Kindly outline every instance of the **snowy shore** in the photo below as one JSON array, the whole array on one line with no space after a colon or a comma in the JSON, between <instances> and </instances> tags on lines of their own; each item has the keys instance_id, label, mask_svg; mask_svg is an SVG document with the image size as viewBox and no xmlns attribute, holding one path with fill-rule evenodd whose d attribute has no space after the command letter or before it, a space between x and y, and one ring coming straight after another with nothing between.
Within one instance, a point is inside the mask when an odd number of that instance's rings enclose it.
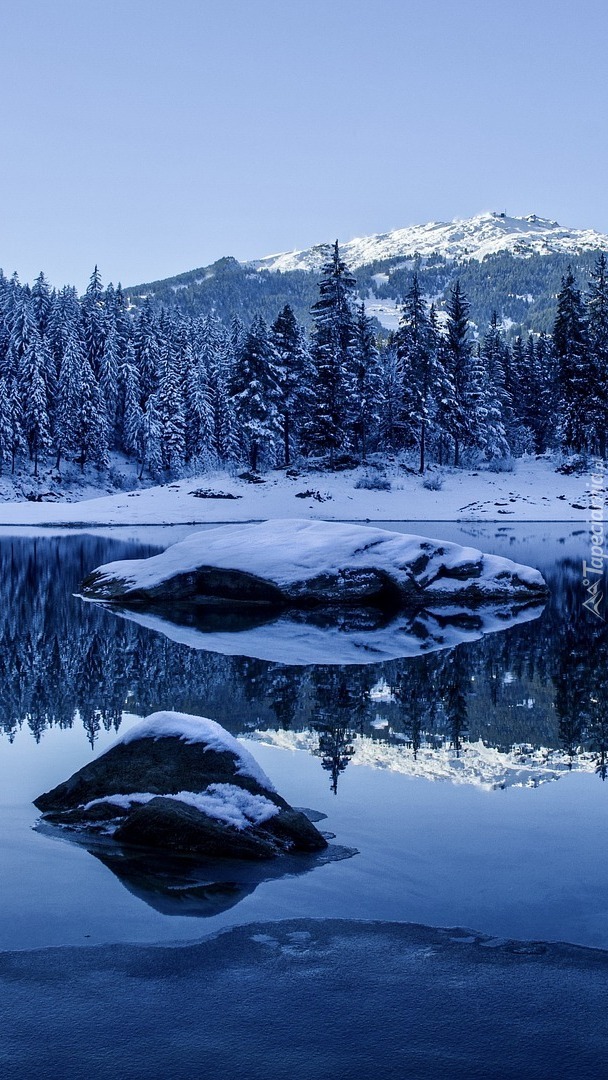
<instances>
[{"instance_id":1,"label":"snowy shore","mask_svg":"<svg viewBox=\"0 0 608 1080\"><path fill-rule=\"evenodd\" d=\"M472 470L436 469L422 477L396 463L381 475L390 490L376 490L365 485L373 484L380 474L364 467L341 472L302 470L291 476L279 470L264 475L263 482L254 483L226 472L212 472L163 485L93 497L93 486L53 488L43 477L38 487L44 501L30 501L5 479L0 486L0 525L54 526L141 525L225 523L291 517L357 521L498 521L502 523L525 521L588 521L591 509L590 494L591 475L579 474L563 475L549 459L522 458L514 464L514 471L497 473L479 469Z\"/></svg>"}]
</instances>

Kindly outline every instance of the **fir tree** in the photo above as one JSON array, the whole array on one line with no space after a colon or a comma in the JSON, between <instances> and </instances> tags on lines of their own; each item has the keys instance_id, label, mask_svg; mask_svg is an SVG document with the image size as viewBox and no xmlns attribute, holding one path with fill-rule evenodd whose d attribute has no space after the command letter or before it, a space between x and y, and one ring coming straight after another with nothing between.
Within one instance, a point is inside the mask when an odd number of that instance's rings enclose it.
<instances>
[{"instance_id":1,"label":"fir tree","mask_svg":"<svg viewBox=\"0 0 608 1080\"><path fill-rule=\"evenodd\" d=\"M441 388L443 383L437 330L434 315L432 320L421 292L418 275L414 274L412 283L405 297L396 338L398 354L401 365L403 378L403 407L406 444L419 446L419 472L424 473L428 435L434 412L434 397Z\"/></svg>"},{"instance_id":2,"label":"fir tree","mask_svg":"<svg viewBox=\"0 0 608 1080\"><path fill-rule=\"evenodd\" d=\"M184 460L186 447L184 402L180 377L178 361L169 344L164 347L164 355L162 359L158 390L154 396L154 403L157 419L161 467L167 473L175 473Z\"/></svg>"},{"instance_id":3,"label":"fir tree","mask_svg":"<svg viewBox=\"0 0 608 1080\"><path fill-rule=\"evenodd\" d=\"M338 241L336 241L330 257L323 267L319 286L320 298L312 307L314 326L312 349L315 397L309 433L309 442L314 449L322 453L328 453L332 467L336 450L348 448L348 409L347 396L348 376L352 366L353 318L353 298L356 282L340 256Z\"/></svg>"},{"instance_id":4,"label":"fir tree","mask_svg":"<svg viewBox=\"0 0 608 1080\"><path fill-rule=\"evenodd\" d=\"M284 465L290 466L292 450L297 446L299 430L305 426L310 405L311 395L311 369L310 358L303 331L297 322L292 308L286 304L271 327L271 340L276 357L278 395L277 406L281 429Z\"/></svg>"},{"instance_id":5,"label":"fir tree","mask_svg":"<svg viewBox=\"0 0 608 1080\"><path fill-rule=\"evenodd\" d=\"M468 418L469 408L468 398L471 354L471 343L469 333L469 304L461 289L458 280L451 291L447 307L447 337L445 354L453 397L446 404L443 410L443 420L446 428L454 443L454 464L457 468L460 464L461 447L469 437L470 433Z\"/></svg>"},{"instance_id":6,"label":"fir tree","mask_svg":"<svg viewBox=\"0 0 608 1080\"><path fill-rule=\"evenodd\" d=\"M383 405L382 396L382 381L377 347L372 322L366 315L365 305L361 304L358 308L353 327L351 372L348 380L350 424L352 432L352 441L355 453L360 453L364 462L371 443L376 434Z\"/></svg>"},{"instance_id":7,"label":"fir tree","mask_svg":"<svg viewBox=\"0 0 608 1080\"><path fill-rule=\"evenodd\" d=\"M34 476L38 475L39 456L49 450L51 443L47 394L44 375L49 361L49 351L35 326L30 335L29 343L22 357L19 380L22 405L24 432L29 451L30 457L34 464Z\"/></svg>"},{"instance_id":8,"label":"fir tree","mask_svg":"<svg viewBox=\"0 0 608 1080\"><path fill-rule=\"evenodd\" d=\"M85 354L95 378L99 377L103 353L106 331L106 320L104 296L100 274L96 265L90 279L81 304L83 335Z\"/></svg>"},{"instance_id":9,"label":"fir tree","mask_svg":"<svg viewBox=\"0 0 608 1080\"><path fill-rule=\"evenodd\" d=\"M80 412L82 401L82 374L84 355L81 341L77 332L73 331L65 344L58 379L54 428L54 442L56 454L56 468L60 468L61 461L67 453L77 450L77 434L80 422Z\"/></svg>"},{"instance_id":10,"label":"fir tree","mask_svg":"<svg viewBox=\"0 0 608 1080\"><path fill-rule=\"evenodd\" d=\"M591 426L592 370L589 361L588 337L583 302L573 274L570 268L562 281L562 287L557 299L557 312L553 333L553 342L558 364L562 414L562 436L564 447L578 452L584 450L588 444Z\"/></svg>"},{"instance_id":11,"label":"fir tree","mask_svg":"<svg viewBox=\"0 0 608 1080\"><path fill-rule=\"evenodd\" d=\"M594 426L593 441L602 458L606 458L608 431L608 260L603 252L598 258L591 276L587 296L588 341L589 343L592 383L588 390L592 408Z\"/></svg>"},{"instance_id":12,"label":"fir tree","mask_svg":"<svg viewBox=\"0 0 608 1080\"><path fill-rule=\"evenodd\" d=\"M272 459L279 427L278 412L278 371L274 351L265 322L261 317L256 317L246 339L241 357L232 374L231 391L243 447L248 457L251 469L256 472L262 455L268 460Z\"/></svg>"}]
</instances>

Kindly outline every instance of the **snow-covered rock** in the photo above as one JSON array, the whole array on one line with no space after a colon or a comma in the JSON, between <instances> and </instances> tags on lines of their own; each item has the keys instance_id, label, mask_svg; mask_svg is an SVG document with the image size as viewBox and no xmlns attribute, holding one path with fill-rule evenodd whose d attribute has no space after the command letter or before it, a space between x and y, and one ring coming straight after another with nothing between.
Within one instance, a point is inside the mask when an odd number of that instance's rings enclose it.
<instances>
[{"instance_id":1,"label":"snow-covered rock","mask_svg":"<svg viewBox=\"0 0 608 1080\"><path fill-rule=\"evenodd\" d=\"M481 260L489 255L506 252L518 257L562 253L575 255L587 251L608 250L608 237L591 229L583 230L563 227L554 221L531 214L524 217L515 217L493 212L485 212L467 219L416 225L366 237L355 238L341 245L341 254L352 270L379 260L418 256L427 257L438 254L451 260L468 259ZM308 249L291 251L266 257L251 264L257 269L285 272L295 270L318 271L327 259L327 248L320 244Z\"/></svg>"},{"instance_id":2,"label":"snow-covered rock","mask_svg":"<svg viewBox=\"0 0 608 1080\"><path fill-rule=\"evenodd\" d=\"M291 519L244 525L230 525L194 534L149 559L116 562L96 568L83 582L82 593L87 598L130 605L186 604L229 607L303 608L325 606L371 606L386 610L419 610L455 604L475 605L508 601L524 603L541 599L548 591L539 571L471 548L421 537L345 523Z\"/></svg>"},{"instance_id":3,"label":"snow-covered rock","mask_svg":"<svg viewBox=\"0 0 608 1080\"><path fill-rule=\"evenodd\" d=\"M190 854L248 858L269 858L286 851L316 851L327 847L326 841L306 816L281 798L247 749L217 723L206 718L171 712L160 712L151 715L119 738L109 750L34 802L49 823L108 835L118 842Z\"/></svg>"}]
</instances>

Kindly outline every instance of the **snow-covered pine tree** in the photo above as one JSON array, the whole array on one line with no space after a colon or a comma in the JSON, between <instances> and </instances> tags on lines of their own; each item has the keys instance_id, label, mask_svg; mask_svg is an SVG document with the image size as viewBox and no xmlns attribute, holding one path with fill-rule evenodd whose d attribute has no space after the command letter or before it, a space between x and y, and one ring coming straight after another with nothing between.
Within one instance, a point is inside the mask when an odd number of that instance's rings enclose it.
<instances>
[{"instance_id":1,"label":"snow-covered pine tree","mask_svg":"<svg viewBox=\"0 0 608 1080\"><path fill-rule=\"evenodd\" d=\"M230 395L232 373L236 366L232 350L231 335L223 329L217 320L208 318L205 322L206 350L206 365L212 414L212 438L211 445L216 459L221 462L233 462L238 460L241 454L238 427L233 399Z\"/></svg>"},{"instance_id":2,"label":"snow-covered pine tree","mask_svg":"<svg viewBox=\"0 0 608 1080\"><path fill-rule=\"evenodd\" d=\"M314 325L311 350L314 367L314 388L315 394L309 431L307 437L309 443L314 450L323 454L328 453L332 467L337 449L348 449L348 403L347 398L348 376L352 366L352 347L354 327L353 309L356 281L340 256L338 241L336 241L324 266L319 284L320 299L311 308Z\"/></svg>"},{"instance_id":3,"label":"snow-covered pine tree","mask_svg":"<svg viewBox=\"0 0 608 1080\"><path fill-rule=\"evenodd\" d=\"M140 429L141 455L141 466L139 476L142 479L146 466L149 472L151 478L158 478L163 468L163 461L161 447L161 427L156 407L156 395L152 394L149 398L142 413Z\"/></svg>"},{"instance_id":4,"label":"snow-covered pine tree","mask_svg":"<svg viewBox=\"0 0 608 1080\"><path fill-rule=\"evenodd\" d=\"M23 418L18 383L16 375L4 375L6 385L3 426L9 441L9 457L12 473L14 473L17 458L26 451L26 445L23 428Z\"/></svg>"},{"instance_id":5,"label":"snow-covered pine tree","mask_svg":"<svg viewBox=\"0 0 608 1080\"><path fill-rule=\"evenodd\" d=\"M154 405L157 417L161 467L166 474L173 474L177 472L185 457L186 442L185 435L185 409L179 367L179 360L169 341L165 340L160 365L159 386L154 396Z\"/></svg>"},{"instance_id":6,"label":"snow-covered pine tree","mask_svg":"<svg viewBox=\"0 0 608 1080\"><path fill-rule=\"evenodd\" d=\"M141 309L135 324L133 337L135 361L138 372L141 396L141 403L143 407L149 398L157 389L160 361L160 348L158 336L158 330L151 302L147 299Z\"/></svg>"},{"instance_id":7,"label":"snow-covered pine tree","mask_svg":"<svg viewBox=\"0 0 608 1080\"><path fill-rule=\"evenodd\" d=\"M602 458L606 458L608 434L608 261L605 254L601 253L598 257L590 280L586 299L589 349L592 368L592 383L589 389L589 397L593 412L594 431L593 435L594 445Z\"/></svg>"},{"instance_id":8,"label":"snow-covered pine tree","mask_svg":"<svg viewBox=\"0 0 608 1080\"><path fill-rule=\"evenodd\" d=\"M208 466L215 457L213 450L213 417L212 394L209 371L207 364L207 355L199 352L195 355L189 341L185 347L184 359L185 377L185 455L187 463L196 462L203 467Z\"/></svg>"},{"instance_id":9,"label":"snow-covered pine tree","mask_svg":"<svg viewBox=\"0 0 608 1080\"><path fill-rule=\"evenodd\" d=\"M121 360L120 349L121 344L118 329L114 319L109 319L100 363L99 386L108 426L108 437L111 445L115 445L119 403L119 369Z\"/></svg>"},{"instance_id":10,"label":"snow-covered pine tree","mask_svg":"<svg viewBox=\"0 0 608 1080\"><path fill-rule=\"evenodd\" d=\"M505 386L505 355L506 349L499 326L497 313L493 312L489 327L484 336L478 351L479 355L478 361L473 365L475 374L471 375L472 393L477 396L477 403L474 407L472 422L473 426L472 435L476 444L489 460L506 456L510 452L508 430L513 431L514 426L511 411L511 402Z\"/></svg>"},{"instance_id":11,"label":"snow-covered pine tree","mask_svg":"<svg viewBox=\"0 0 608 1080\"><path fill-rule=\"evenodd\" d=\"M51 445L50 424L45 376L45 372L50 362L48 347L34 325L29 335L29 341L21 359L19 374L19 385L22 410L24 433L28 446L30 457L34 465L34 475L38 476L38 465L40 456L48 451Z\"/></svg>"},{"instance_id":12,"label":"snow-covered pine tree","mask_svg":"<svg viewBox=\"0 0 608 1080\"><path fill-rule=\"evenodd\" d=\"M490 460L506 456L509 450L502 414L501 402L491 375L489 363L489 354L481 343L473 351L470 364L468 395L468 438L473 445L480 449L486 458Z\"/></svg>"},{"instance_id":13,"label":"snow-covered pine tree","mask_svg":"<svg viewBox=\"0 0 608 1080\"><path fill-rule=\"evenodd\" d=\"M51 290L43 272L41 271L32 287L31 294L30 303L32 315L41 336L44 337L47 332L52 306Z\"/></svg>"},{"instance_id":14,"label":"snow-covered pine tree","mask_svg":"<svg viewBox=\"0 0 608 1080\"><path fill-rule=\"evenodd\" d=\"M403 372L394 336L390 334L388 340L380 352L380 361L382 384L382 397L383 407L381 411L379 423L379 438L381 447L390 452L395 452L403 447Z\"/></svg>"},{"instance_id":15,"label":"snow-covered pine tree","mask_svg":"<svg viewBox=\"0 0 608 1080\"><path fill-rule=\"evenodd\" d=\"M119 372L119 382L120 400L119 417L121 444L127 454L134 454L141 462L142 450L142 435L143 413L140 402L141 398L141 393L133 346L129 341Z\"/></svg>"},{"instance_id":16,"label":"snow-covered pine tree","mask_svg":"<svg viewBox=\"0 0 608 1080\"><path fill-rule=\"evenodd\" d=\"M3 474L5 466L11 462L12 452L12 435L13 427L12 404L9 389L8 378L4 375L0 375L0 475Z\"/></svg>"},{"instance_id":17,"label":"snow-covered pine tree","mask_svg":"<svg viewBox=\"0 0 608 1080\"><path fill-rule=\"evenodd\" d=\"M451 387L453 387L453 396L443 407L443 420L447 433L451 436L454 446L454 464L457 468L460 464L461 448L469 439L469 405L468 396L471 354L472 346L469 333L469 304L460 287L461 282L457 281L451 290L446 309L447 313L447 347L444 354Z\"/></svg>"},{"instance_id":18,"label":"snow-covered pine tree","mask_svg":"<svg viewBox=\"0 0 608 1080\"><path fill-rule=\"evenodd\" d=\"M357 307L353 328L351 350L351 368L347 379L349 424L354 451L365 461L369 450L377 435L380 417L383 407L383 388L379 357L372 320L367 317L364 303Z\"/></svg>"},{"instance_id":19,"label":"snow-covered pine tree","mask_svg":"<svg viewBox=\"0 0 608 1080\"><path fill-rule=\"evenodd\" d=\"M429 429L433 419L435 404L435 396L442 384L437 330L434 315L432 322L419 284L418 274L414 274L411 285L404 298L396 341L403 377L403 403L404 433L406 445L419 447L419 472L424 473Z\"/></svg>"},{"instance_id":20,"label":"snow-covered pine tree","mask_svg":"<svg viewBox=\"0 0 608 1080\"><path fill-rule=\"evenodd\" d=\"M80 423L80 413L82 401L82 372L84 360L83 346L77 329L73 328L65 343L59 371L54 412L53 438L56 455L56 468L60 469L61 461L69 453L78 450L77 440Z\"/></svg>"},{"instance_id":21,"label":"snow-covered pine tree","mask_svg":"<svg viewBox=\"0 0 608 1080\"><path fill-rule=\"evenodd\" d=\"M278 370L274 350L265 321L258 315L254 320L246 339L240 359L233 370L230 388L243 448L248 458L251 469L255 472L262 458L273 463L279 427L278 406Z\"/></svg>"},{"instance_id":22,"label":"snow-covered pine tree","mask_svg":"<svg viewBox=\"0 0 608 1080\"><path fill-rule=\"evenodd\" d=\"M298 445L299 432L305 425L309 414L312 392L312 376L311 361L304 332L297 322L294 312L290 305L286 305L277 317L271 328L271 341L275 351L278 379L278 399L277 404L281 427L283 464L290 466L292 453Z\"/></svg>"},{"instance_id":23,"label":"snow-covered pine tree","mask_svg":"<svg viewBox=\"0 0 608 1080\"><path fill-rule=\"evenodd\" d=\"M100 468L108 467L108 424L103 404L102 394L88 355L85 351L81 368L80 389L80 405L77 432L77 444L81 469L84 470L85 465L90 462Z\"/></svg>"},{"instance_id":24,"label":"snow-covered pine tree","mask_svg":"<svg viewBox=\"0 0 608 1080\"><path fill-rule=\"evenodd\" d=\"M82 332L85 354L95 378L99 378L106 331L105 297L100 274L96 264L90 279L84 296L81 302Z\"/></svg>"},{"instance_id":25,"label":"snow-covered pine tree","mask_svg":"<svg viewBox=\"0 0 608 1080\"><path fill-rule=\"evenodd\" d=\"M562 281L562 286L557 298L557 312L553 330L553 343L558 364L562 419L562 438L564 447L579 453L588 447L592 433L592 369L583 301L573 273L570 267Z\"/></svg>"}]
</instances>

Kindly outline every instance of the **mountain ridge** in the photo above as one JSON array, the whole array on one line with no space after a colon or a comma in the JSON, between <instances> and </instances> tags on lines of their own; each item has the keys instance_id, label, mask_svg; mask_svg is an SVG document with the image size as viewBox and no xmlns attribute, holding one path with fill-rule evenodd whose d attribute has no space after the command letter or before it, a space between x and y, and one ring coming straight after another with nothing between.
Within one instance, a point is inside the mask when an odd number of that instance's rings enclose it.
<instances>
[{"instance_id":1,"label":"mountain ridge","mask_svg":"<svg viewBox=\"0 0 608 1080\"><path fill-rule=\"evenodd\" d=\"M485 212L466 219L455 219L451 222L430 222L363 237L358 237L339 245L345 261L352 270L386 259L439 256L449 260L470 259L481 261L487 256L505 252L524 258L534 254L580 254L586 251L608 249L608 236L591 229L575 229L561 226L558 222L531 214L524 217L509 216L504 212ZM287 251L244 263L252 268L286 272L297 270L319 270L325 256L326 245L318 244L307 249Z\"/></svg>"}]
</instances>

